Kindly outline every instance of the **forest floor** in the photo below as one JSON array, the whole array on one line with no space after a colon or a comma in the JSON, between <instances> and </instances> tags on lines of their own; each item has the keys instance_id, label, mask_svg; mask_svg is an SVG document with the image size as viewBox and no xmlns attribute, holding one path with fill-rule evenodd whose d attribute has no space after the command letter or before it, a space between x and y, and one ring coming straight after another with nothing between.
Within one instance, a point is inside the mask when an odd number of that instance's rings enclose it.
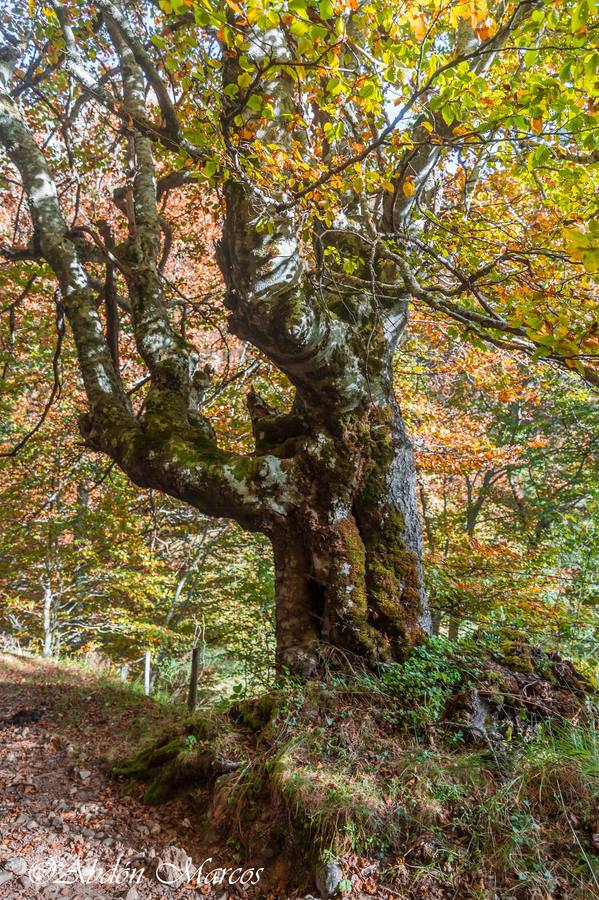
<instances>
[{"instance_id":1,"label":"forest floor","mask_svg":"<svg viewBox=\"0 0 599 900\"><path fill-rule=\"evenodd\" d=\"M182 710L159 703L77 667L9 655L0 655L0 723L22 711L33 711L33 721L0 725L0 898L56 897L79 898L124 897L131 900L159 897L198 897L225 900L240 896L282 898L288 896L277 872L265 872L259 888L218 883L201 885L186 864L189 857L197 868L206 860L202 873L213 873L219 867L235 869L241 865L233 848L223 848L221 841L198 823L196 799L195 811L183 796L153 809L141 803L141 788L127 789L109 775L111 761L127 755L142 740L148 740L175 723ZM171 886L181 870L191 881Z\"/></svg>"},{"instance_id":2,"label":"forest floor","mask_svg":"<svg viewBox=\"0 0 599 900\"><path fill-rule=\"evenodd\" d=\"M126 685L73 665L0 653L0 900L45 897L150 899L154 897L267 900L313 900L309 886L321 897L348 896L353 900L584 900L599 896L599 734L595 708L571 665L518 644L517 671L490 657L473 668L470 658L429 642L404 664L382 674L329 675L325 681L283 681L258 697L214 705L189 718L181 706L145 697ZM470 697L486 697L494 742L473 739L480 729L468 720ZM421 691L425 688L430 701L423 706Z\"/></svg>"}]
</instances>

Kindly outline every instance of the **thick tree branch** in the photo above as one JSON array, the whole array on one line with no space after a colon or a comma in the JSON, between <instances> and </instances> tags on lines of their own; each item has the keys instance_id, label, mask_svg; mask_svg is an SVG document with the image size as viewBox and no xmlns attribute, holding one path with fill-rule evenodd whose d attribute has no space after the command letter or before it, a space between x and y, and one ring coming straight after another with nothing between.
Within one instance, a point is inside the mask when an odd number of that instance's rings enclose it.
<instances>
[{"instance_id":1,"label":"thick tree branch","mask_svg":"<svg viewBox=\"0 0 599 900\"><path fill-rule=\"evenodd\" d=\"M143 71L158 101L166 129L175 141L180 141L180 128L177 114L165 84L144 46L133 33L125 16L117 4L108 0L101 0L97 3L100 10L118 26L119 30L130 49L138 65Z\"/></svg>"},{"instance_id":2,"label":"thick tree branch","mask_svg":"<svg viewBox=\"0 0 599 900\"><path fill-rule=\"evenodd\" d=\"M66 48L66 68L72 76L82 87L88 93L107 109L126 123L128 114L121 108L121 104L103 86L88 70L78 48L73 31L69 23L65 7L56 0L51 0L62 30ZM182 150L197 162L207 158L204 152L179 136L179 127L173 129L170 114L167 127L156 124L147 118L145 111L136 115L133 119L134 126L145 135L159 141L171 149Z\"/></svg>"},{"instance_id":3,"label":"thick tree branch","mask_svg":"<svg viewBox=\"0 0 599 900\"><path fill-rule=\"evenodd\" d=\"M88 397L93 408L112 411L119 416L130 416L130 408L109 354L84 267L80 261L75 244L69 237L69 231L58 202L56 188L43 155L39 149L13 101L6 92L0 95L0 138L11 161L19 171L27 194L35 231L38 237L41 251L52 267L58 279L64 300L65 309L75 335L79 359Z\"/></svg>"},{"instance_id":4,"label":"thick tree branch","mask_svg":"<svg viewBox=\"0 0 599 900\"><path fill-rule=\"evenodd\" d=\"M442 154L442 145L431 140L431 135L422 125L425 120L443 140L451 140L454 134L440 115L429 113L417 120L410 138L415 149L406 152L398 168L398 173L394 180L395 191L386 195L382 219L382 230L387 233L404 228ZM434 83L442 72L455 67L462 62L469 62L473 71L481 73L487 70L517 28L538 8L544 5L547 0L521 0L512 13L509 19L492 37L482 41L478 41L468 23L462 21L459 28L457 50L455 58L443 66L428 79L424 89L420 89L414 96L425 97L429 104L434 94ZM410 178L414 191L407 197L401 189L406 177Z\"/></svg>"},{"instance_id":5,"label":"thick tree branch","mask_svg":"<svg viewBox=\"0 0 599 900\"><path fill-rule=\"evenodd\" d=\"M129 273L127 277L134 329L139 352L152 373L152 395L149 399L150 408L155 401L161 405L166 401L173 411L173 404L180 407L182 421L197 410L199 360L197 352L176 333L169 320L162 292L162 284L158 266L161 238L161 223L157 205L157 190L152 141L133 126L130 142L133 154L130 161L133 172L133 220L130 224L130 237L122 252ZM145 86L142 72L129 45L123 38L119 25L112 22L108 27L120 60L123 84L124 107L132 119L145 117ZM158 396L166 391L169 396Z\"/></svg>"},{"instance_id":6,"label":"thick tree branch","mask_svg":"<svg viewBox=\"0 0 599 900\"><path fill-rule=\"evenodd\" d=\"M56 275L75 342L90 409L81 419L81 428L88 447L109 454L136 483L144 487L154 487L191 504L209 515L235 518L248 527L266 530L296 502L291 474L294 463L270 455L246 457L220 450L212 438L182 418L175 404L155 411L142 424L136 419L115 367L94 300L95 290L80 259L59 205L56 188L44 157L7 90L10 65L0 75L0 140L23 182L41 252ZM156 194L147 139L138 134L136 150L140 164L140 176L136 191L136 230L132 251L139 265L132 288L143 305L133 316L148 327L140 341L151 339L153 326L157 323L158 335L168 328L162 317L161 298L146 295L143 283L144 264L156 267L146 254L159 252L160 225L154 221L148 198ZM167 330L167 356L162 356L162 341L143 349L154 364L158 381L167 377L163 368L173 347ZM173 383L182 385L181 369L190 362L183 352L174 362ZM146 316L144 302L149 301L151 312ZM130 91L138 91L137 82L131 81ZM13 52L11 66L17 60Z\"/></svg>"},{"instance_id":7,"label":"thick tree branch","mask_svg":"<svg viewBox=\"0 0 599 900\"><path fill-rule=\"evenodd\" d=\"M226 212L218 259L228 290L226 302L232 313L231 328L238 336L251 342L269 355L305 395L325 397L332 408L351 408L368 394L368 379L358 360L351 327L331 314L310 280L300 245L300 227L292 205L283 199L276 212L272 211L271 200L245 178L238 165L238 175L229 179L225 186ZM270 85L274 115L271 121L261 126L257 136L266 143L273 141L283 146L290 145L291 137L286 126L287 117L295 112L294 81L283 71ZM260 40L253 44L249 54L257 69L262 69L276 53L279 59L283 53L277 30L262 33ZM236 60L228 58L224 66L224 84L236 83L239 70ZM229 127L229 110L225 110L223 126L227 139Z\"/></svg>"},{"instance_id":8,"label":"thick tree branch","mask_svg":"<svg viewBox=\"0 0 599 900\"><path fill-rule=\"evenodd\" d=\"M538 7L543 5L547 0L521 0L508 21L493 37L481 42L477 48L460 54L437 68L422 86L415 90L384 129L359 152L330 167L318 178L294 194L293 198L276 204L275 211L279 212L291 209L303 198L330 181L333 177L342 173L355 164L363 161L385 144L396 129L406 118L421 98L429 97L436 83L445 72L455 68L462 62L470 62L494 56L501 48L515 28ZM424 160L422 164L423 169L428 167L428 163ZM429 144L429 153L436 149Z\"/></svg>"}]
</instances>

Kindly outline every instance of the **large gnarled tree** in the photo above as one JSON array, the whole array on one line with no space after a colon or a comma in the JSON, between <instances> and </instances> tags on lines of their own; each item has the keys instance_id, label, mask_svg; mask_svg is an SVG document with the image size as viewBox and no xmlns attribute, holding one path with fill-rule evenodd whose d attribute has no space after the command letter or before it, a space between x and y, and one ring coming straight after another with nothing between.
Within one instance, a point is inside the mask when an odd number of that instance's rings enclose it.
<instances>
[{"instance_id":1,"label":"large gnarled tree","mask_svg":"<svg viewBox=\"0 0 599 900\"><path fill-rule=\"evenodd\" d=\"M569 184L558 174L569 166L585 172L597 159L578 85L596 63L588 55L583 4L562 4L559 12L536 0L500 3L489 11L483 2L413 3L262 0L150 4L98 0L94 3L53 2L31 16L4 15L1 57L0 139L26 193L32 226L28 247L4 246L9 266L44 260L52 271L74 337L88 406L79 423L87 446L110 456L135 483L169 494L214 517L228 517L271 537L276 571L278 663L303 672L312 671L323 643L373 661L399 658L429 630L412 450L393 389L393 354L406 326L410 299L496 345L542 356L595 380L590 359L589 274L596 267L582 209L568 209ZM230 330L283 372L294 390L291 410L277 411L248 396L256 450L245 456L220 447L202 407L211 372L173 313L166 275L171 232L164 200L174 190L207 197L212 189L223 203L222 236L217 249ZM98 196L80 198L94 165L87 130L94 134L99 169L123 173L111 195L112 213L95 219L90 209ZM120 361L121 334L131 334L146 375L143 404L135 404ZM581 314L563 316L552 301L560 292ZM555 221L544 229L535 216L543 204ZM546 184L536 173L537 164L559 173ZM565 56L570 60L558 97L555 88ZM40 103L58 127L47 131ZM547 68L547 83L537 75L539 59Z\"/></svg>"}]
</instances>

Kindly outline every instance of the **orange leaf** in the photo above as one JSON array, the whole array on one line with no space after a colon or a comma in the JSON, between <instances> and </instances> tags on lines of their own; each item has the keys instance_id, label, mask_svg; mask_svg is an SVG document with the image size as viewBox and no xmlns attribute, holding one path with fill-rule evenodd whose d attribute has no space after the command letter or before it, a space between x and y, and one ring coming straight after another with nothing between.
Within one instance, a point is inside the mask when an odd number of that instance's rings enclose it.
<instances>
[{"instance_id":1,"label":"orange leaf","mask_svg":"<svg viewBox=\"0 0 599 900\"><path fill-rule=\"evenodd\" d=\"M414 193L416 189L415 187L414 180L411 176L407 176L402 185L402 191L405 197L409 199Z\"/></svg>"}]
</instances>

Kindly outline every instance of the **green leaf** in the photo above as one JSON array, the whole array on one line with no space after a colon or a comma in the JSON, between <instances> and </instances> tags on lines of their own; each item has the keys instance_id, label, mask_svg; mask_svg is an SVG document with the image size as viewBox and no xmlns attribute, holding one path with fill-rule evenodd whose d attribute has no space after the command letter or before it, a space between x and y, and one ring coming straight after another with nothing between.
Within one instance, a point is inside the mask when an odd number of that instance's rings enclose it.
<instances>
[{"instance_id":1,"label":"green leaf","mask_svg":"<svg viewBox=\"0 0 599 900\"><path fill-rule=\"evenodd\" d=\"M446 104L441 107L440 112L441 110L441 115L446 125L450 125L454 121L454 117L451 109L449 104Z\"/></svg>"},{"instance_id":2,"label":"green leaf","mask_svg":"<svg viewBox=\"0 0 599 900\"><path fill-rule=\"evenodd\" d=\"M573 8L571 19L571 30L575 33L585 27L589 17L589 11L588 0L581 0L581 2Z\"/></svg>"},{"instance_id":3,"label":"green leaf","mask_svg":"<svg viewBox=\"0 0 599 900\"><path fill-rule=\"evenodd\" d=\"M327 83L326 87L326 91L333 96L335 96L341 92L342 88L342 82L340 76L332 76Z\"/></svg>"},{"instance_id":4,"label":"green leaf","mask_svg":"<svg viewBox=\"0 0 599 900\"><path fill-rule=\"evenodd\" d=\"M241 73L238 77L237 81L239 88L244 89L250 86L253 80L253 76L247 71Z\"/></svg>"},{"instance_id":5,"label":"green leaf","mask_svg":"<svg viewBox=\"0 0 599 900\"><path fill-rule=\"evenodd\" d=\"M529 68L534 64L538 56L538 51L533 49L529 49L524 55L524 61L525 65Z\"/></svg>"},{"instance_id":6,"label":"green leaf","mask_svg":"<svg viewBox=\"0 0 599 900\"><path fill-rule=\"evenodd\" d=\"M319 6L319 10L321 18L325 20L332 18L334 14L334 8L331 0L321 0Z\"/></svg>"},{"instance_id":7,"label":"green leaf","mask_svg":"<svg viewBox=\"0 0 599 900\"><path fill-rule=\"evenodd\" d=\"M368 98L373 96L376 92L376 86L373 81L368 81L359 89L359 96L362 98Z\"/></svg>"},{"instance_id":8,"label":"green leaf","mask_svg":"<svg viewBox=\"0 0 599 900\"><path fill-rule=\"evenodd\" d=\"M250 110L258 112L262 109L263 101L262 97L256 94L252 94L247 100L246 105Z\"/></svg>"}]
</instances>

